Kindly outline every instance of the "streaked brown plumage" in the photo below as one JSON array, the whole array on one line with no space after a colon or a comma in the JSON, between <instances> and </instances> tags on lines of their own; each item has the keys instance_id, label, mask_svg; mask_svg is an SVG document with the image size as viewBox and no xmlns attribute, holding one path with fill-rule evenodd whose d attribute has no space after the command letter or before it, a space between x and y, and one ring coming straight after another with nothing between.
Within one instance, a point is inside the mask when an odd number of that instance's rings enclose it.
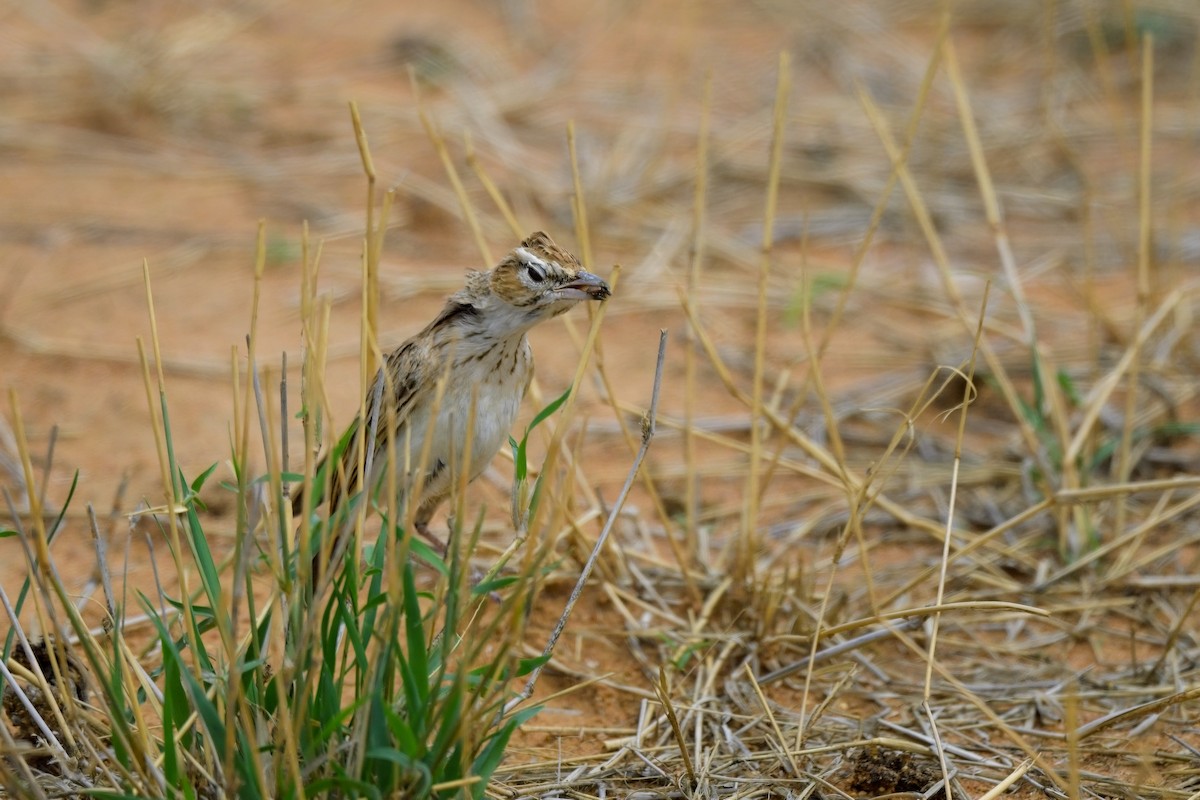
<instances>
[{"instance_id":1,"label":"streaked brown plumage","mask_svg":"<svg viewBox=\"0 0 1200 800\"><path fill-rule=\"evenodd\" d=\"M526 334L536 325L562 313L584 300L604 300L611 293L605 281L583 269L576 256L558 247L546 233L536 232L523 241L489 272L468 272L466 286L451 296L442 311L425 328L388 355L367 396L367 436L374 418L375 437L370 443L370 488L375 486L387 461L388 423L394 419L393 434L401 492L411 491L427 437L432 437L414 520L417 531L429 539L428 525L436 509L457 484L465 468L471 481L480 474L507 439L533 374L533 357ZM356 444L349 445L333 471L329 495L331 511L364 488L359 475L359 455ZM439 406L436 402L437 384L445 374L447 383ZM303 496L297 496L292 506L297 514L303 509ZM355 444L362 419L355 419L351 426ZM470 433L470 456L462 452ZM430 416L437 404L437 414L431 425Z\"/></svg>"}]
</instances>

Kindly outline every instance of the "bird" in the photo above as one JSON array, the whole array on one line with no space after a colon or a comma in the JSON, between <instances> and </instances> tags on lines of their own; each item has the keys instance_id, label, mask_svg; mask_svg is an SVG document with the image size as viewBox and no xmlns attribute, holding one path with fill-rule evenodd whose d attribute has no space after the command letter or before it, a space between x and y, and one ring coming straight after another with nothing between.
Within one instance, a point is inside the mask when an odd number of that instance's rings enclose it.
<instances>
[{"instance_id":1,"label":"bird","mask_svg":"<svg viewBox=\"0 0 1200 800\"><path fill-rule=\"evenodd\" d=\"M376 490L388 461L388 442L394 443L399 492L416 505L413 521L416 532L446 553L446 546L428 528L437 508L459 484L464 470L469 482L480 475L508 438L534 374L533 353L526 334L535 326L560 315L583 301L606 301L612 290L602 278L585 270L577 257L557 245L548 234L539 231L530 234L488 271L468 271L465 286L450 296L439 314L420 331L390 353L374 377L367 397L365 414L351 422L339 460L332 467L328 496L330 514L360 492ZM296 516L305 511L305 496L301 491L292 500ZM344 544L339 533L329 552L338 559ZM359 476L360 462L371 465L366 483ZM313 583L319 576L319 549L313 559ZM359 445L365 441L370 458L360 459ZM328 454L318 462L317 475L328 460ZM313 507L323 501L314 488ZM446 381L439 400L438 383ZM408 497L419 486L419 496ZM469 439L470 453L463 452Z\"/></svg>"}]
</instances>

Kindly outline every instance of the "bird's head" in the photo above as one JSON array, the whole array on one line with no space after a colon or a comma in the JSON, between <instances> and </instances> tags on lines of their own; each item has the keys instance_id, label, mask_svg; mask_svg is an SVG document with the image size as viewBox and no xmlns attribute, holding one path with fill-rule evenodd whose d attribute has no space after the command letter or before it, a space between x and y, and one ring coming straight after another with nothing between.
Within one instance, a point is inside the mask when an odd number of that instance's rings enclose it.
<instances>
[{"instance_id":1,"label":"bird's head","mask_svg":"<svg viewBox=\"0 0 1200 800\"><path fill-rule=\"evenodd\" d=\"M559 315L583 300L603 300L610 296L610 288L603 279L584 270L578 259L572 254L560 248L544 232L535 232L513 249L497 266L487 273L489 291L496 299L539 320Z\"/></svg>"}]
</instances>

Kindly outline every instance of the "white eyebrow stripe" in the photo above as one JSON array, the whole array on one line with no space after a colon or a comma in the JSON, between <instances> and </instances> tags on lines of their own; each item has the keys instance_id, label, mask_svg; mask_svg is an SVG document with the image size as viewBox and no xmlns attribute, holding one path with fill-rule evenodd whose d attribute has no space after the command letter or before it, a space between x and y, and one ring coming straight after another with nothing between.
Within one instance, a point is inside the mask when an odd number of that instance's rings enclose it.
<instances>
[{"instance_id":1,"label":"white eyebrow stripe","mask_svg":"<svg viewBox=\"0 0 1200 800\"><path fill-rule=\"evenodd\" d=\"M524 263L528 265L534 265L549 266L550 263L540 258L524 247L517 247L514 252L520 259Z\"/></svg>"}]
</instances>

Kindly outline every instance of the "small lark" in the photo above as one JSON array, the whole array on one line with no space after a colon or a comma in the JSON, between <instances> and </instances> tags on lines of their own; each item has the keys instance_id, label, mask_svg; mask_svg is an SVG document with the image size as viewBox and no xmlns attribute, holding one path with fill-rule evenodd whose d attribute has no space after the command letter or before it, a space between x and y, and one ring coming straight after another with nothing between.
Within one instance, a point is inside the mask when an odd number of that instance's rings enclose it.
<instances>
[{"instance_id":1,"label":"small lark","mask_svg":"<svg viewBox=\"0 0 1200 800\"><path fill-rule=\"evenodd\" d=\"M364 486L358 473L360 459L355 443L347 447L331 478L331 511L366 487L374 488L387 463L388 423L395 421L390 437L395 447L398 472L419 462L428 438L432 437L424 475L401 477L401 490L421 485L415 516L415 529L443 549L442 543L428 531L434 511L458 483L465 469L469 481L478 476L505 442L517 418L520 404L533 376L533 357L526 333L535 326L572 308L582 300L605 300L611 292L604 280L584 270L575 256L557 246L546 233L536 231L487 272L468 272L466 286L451 296L443 309L430 324L391 353L376 376L367 397L367 436L373 419L376 433L370 447L371 480ZM437 403L437 384L445 375L446 383L441 402ZM296 514L304 508L302 494L292 503ZM357 437L363 418L351 423L352 436ZM469 437L472 449L465 459L463 449Z\"/></svg>"}]
</instances>

